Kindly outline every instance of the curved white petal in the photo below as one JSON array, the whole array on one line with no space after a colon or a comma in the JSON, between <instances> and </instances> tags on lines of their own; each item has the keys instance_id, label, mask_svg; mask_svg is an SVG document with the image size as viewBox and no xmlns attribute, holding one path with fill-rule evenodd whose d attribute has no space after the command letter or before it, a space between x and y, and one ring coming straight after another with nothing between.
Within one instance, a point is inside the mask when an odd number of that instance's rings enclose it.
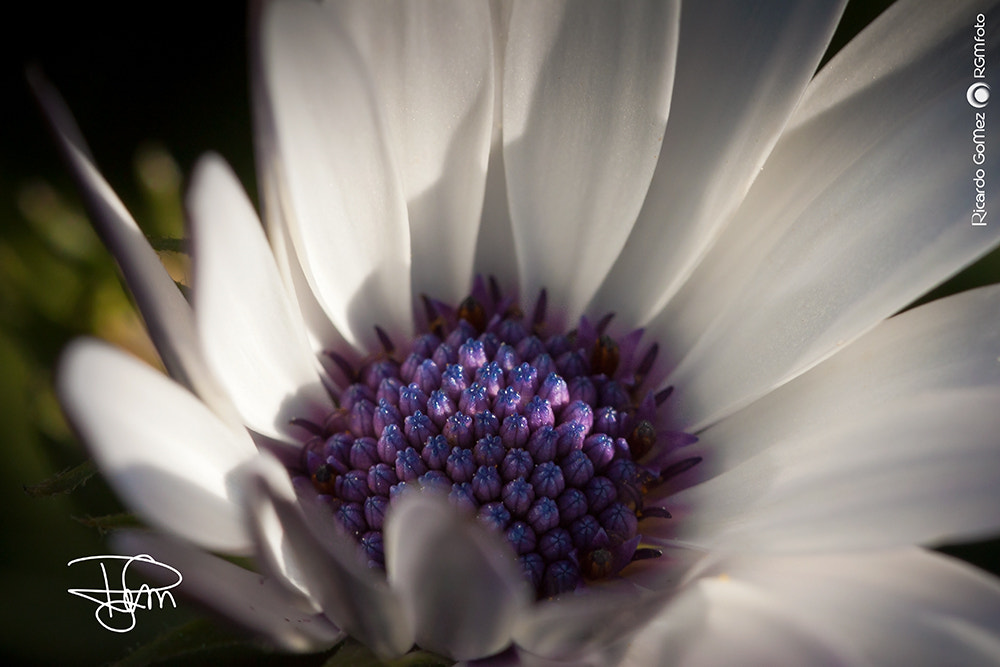
<instances>
[{"instance_id":1,"label":"curved white petal","mask_svg":"<svg viewBox=\"0 0 1000 667\"><path fill-rule=\"evenodd\" d=\"M741 606L741 597L754 594L776 613L794 619L794 623L852 664L933 666L947 664L978 666L995 665L1000 658L1000 634L996 625L1000 612L1000 585L997 580L964 564L922 550L912 549L856 556L832 555L805 557L731 559L715 568L716 577L699 580L694 586L706 603L703 608L709 617L736 616L732 621L750 624L757 622ZM633 658L660 645L670 648L670 635L687 645L690 652L732 651L739 664L753 664L751 657L767 637L773 645L769 650L782 650L788 639L783 628L764 616L759 636L740 636L720 627L718 636L710 631L687 636L676 626L685 624L684 609L668 607L635 644ZM814 664L811 660L786 662L778 660L765 664Z\"/></svg>"},{"instance_id":2,"label":"curved white petal","mask_svg":"<svg viewBox=\"0 0 1000 667\"><path fill-rule=\"evenodd\" d=\"M303 514L286 471L271 457L262 457L246 468L242 481L247 496L246 515L262 565L291 590L301 590L307 593L336 625L371 648L381 658L401 656L413 645L413 621L395 593L374 573L364 567L355 544L348 535L337 541L324 540L315 533L323 528L314 528ZM328 515L328 522L336 520Z\"/></svg>"},{"instance_id":3,"label":"curved white petal","mask_svg":"<svg viewBox=\"0 0 1000 667\"><path fill-rule=\"evenodd\" d=\"M679 294L646 330L665 344L680 362L666 380L676 387L672 401L680 425L697 431L804 371L993 247L1000 238L1000 226L972 226L972 114L965 97L969 67L969 17L975 13L951 4L947 13L926 4L903 2L890 9L851 44L816 79L731 224ZM1000 169L1000 159L992 151L983 166L989 174ZM1000 28L1000 12L989 13L987 32ZM987 209L1000 206L996 188L987 192ZM991 58L1000 43L989 43Z\"/></svg>"},{"instance_id":4,"label":"curved white petal","mask_svg":"<svg viewBox=\"0 0 1000 667\"><path fill-rule=\"evenodd\" d=\"M300 314L292 307L257 216L231 169L217 155L204 156L195 169L187 199L192 228L194 275L194 306L198 331L207 360L233 400L245 423L252 429L273 438L295 440L291 419L298 417L321 423L334 407L319 379L316 364Z\"/></svg>"},{"instance_id":5,"label":"curved white petal","mask_svg":"<svg viewBox=\"0 0 1000 667\"><path fill-rule=\"evenodd\" d=\"M566 308L565 316L573 321L588 303L623 246L643 202L659 154L669 107L676 51L679 8L676 3L650 2L622 6L600 2L524 2L515 4L510 20L503 81L503 157L522 291L531 298L541 288L547 288L551 302Z\"/></svg>"},{"instance_id":6,"label":"curved white petal","mask_svg":"<svg viewBox=\"0 0 1000 667\"><path fill-rule=\"evenodd\" d=\"M658 664L682 667L716 667L720 665L812 665L838 667L845 665L864 665L848 642L836 642L826 629L803 622L795 609L787 609L769 596L768 592L741 582L715 578L701 579L656 617L633 642L622 666L635 667Z\"/></svg>"},{"instance_id":7,"label":"curved white petal","mask_svg":"<svg viewBox=\"0 0 1000 667\"><path fill-rule=\"evenodd\" d=\"M493 118L493 50L489 5L461 0L439 0L393 4L356 0L327 4L327 8L357 46L368 69L383 119L393 163L398 171L408 210L414 295L424 294L458 303L468 292L484 189Z\"/></svg>"},{"instance_id":8,"label":"curved white petal","mask_svg":"<svg viewBox=\"0 0 1000 667\"><path fill-rule=\"evenodd\" d=\"M178 592L254 633L262 635L287 650L300 652L315 651L332 646L346 636L324 617L311 611L304 599L297 600L266 577L161 535L136 531L125 531L112 535L111 541L116 551L125 554L150 554L158 561L176 568L181 573L183 580ZM156 577L156 570L149 570L148 576Z\"/></svg>"},{"instance_id":9,"label":"curved white petal","mask_svg":"<svg viewBox=\"0 0 1000 667\"><path fill-rule=\"evenodd\" d=\"M512 550L498 537L466 517L461 517L445 499L414 492L396 503L389 514L384 532L387 574L390 582L417 621L417 643L423 648L461 660L487 656L500 651L510 644L514 625L529 603L530 597Z\"/></svg>"},{"instance_id":10,"label":"curved white petal","mask_svg":"<svg viewBox=\"0 0 1000 667\"><path fill-rule=\"evenodd\" d=\"M644 206L622 252L590 308L591 312L614 312L625 321L640 325L656 314L687 277L739 205L815 71L842 12L843 0L797 3L701 1L685 4L681 13L680 39L671 107L659 160Z\"/></svg>"},{"instance_id":11,"label":"curved white petal","mask_svg":"<svg viewBox=\"0 0 1000 667\"><path fill-rule=\"evenodd\" d=\"M268 144L274 152L276 182L293 243L309 284L337 329L353 344L378 345L372 326L379 325L394 334L409 334L413 327L409 285L410 247L406 208L400 174L395 168L374 83L359 54L344 30L320 4L297 1L267 3L261 22L262 93L270 102L265 127L273 132Z\"/></svg>"},{"instance_id":12,"label":"curved white petal","mask_svg":"<svg viewBox=\"0 0 1000 667\"><path fill-rule=\"evenodd\" d=\"M761 453L716 478L672 496L665 504L676 519L656 534L721 550L784 552L866 549L958 539L977 539L1000 531L1000 477L998 435L1000 431L1000 387L924 393L907 401L895 401L874 412L846 413L840 423L780 440Z\"/></svg>"},{"instance_id":13,"label":"curved white petal","mask_svg":"<svg viewBox=\"0 0 1000 667\"><path fill-rule=\"evenodd\" d=\"M30 71L29 78L32 88L53 129L59 148L70 167L95 229L115 258L141 313L150 336L168 372L178 381L194 391L224 419L236 426L239 421L225 394L208 370L199 346L191 309L134 220L94 165L88 149L70 113L60 96L38 72Z\"/></svg>"},{"instance_id":14,"label":"curved white petal","mask_svg":"<svg viewBox=\"0 0 1000 667\"><path fill-rule=\"evenodd\" d=\"M57 384L58 395L68 417L113 488L131 509L150 524L209 549L238 553L249 552L250 542L239 515L240 494L231 477L235 468L258 454L246 431L229 429L194 395L146 365L108 345L91 339L77 339L66 349L60 362Z\"/></svg>"}]
</instances>

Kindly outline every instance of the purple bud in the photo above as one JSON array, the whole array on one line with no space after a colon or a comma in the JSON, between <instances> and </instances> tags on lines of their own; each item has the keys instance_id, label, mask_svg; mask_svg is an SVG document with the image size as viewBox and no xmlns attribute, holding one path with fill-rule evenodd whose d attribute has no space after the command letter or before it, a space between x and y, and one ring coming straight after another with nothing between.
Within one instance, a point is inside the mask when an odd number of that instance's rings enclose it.
<instances>
[{"instance_id":1,"label":"purple bud","mask_svg":"<svg viewBox=\"0 0 1000 667\"><path fill-rule=\"evenodd\" d=\"M441 342L438 337L430 333L419 335L414 341L413 346L413 353L417 354L425 358L433 356L434 351Z\"/></svg>"},{"instance_id":2,"label":"purple bud","mask_svg":"<svg viewBox=\"0 0 1000 667\"><path fill-rule=\"evenodd\" d=\"M351 470L345 474L337 477L335 483L335 493L337 497L345 501L356 503L362 503L369 494L366 472L358 470Z\"/></svg>"},{"instance_id":3,"label":"purple bud","mask_svg":"<svg viewBox=\"0 0 1000 667\"><path fill-rule=\"evenodd\" d=\"M588 404L594 404L597 400L597 390L590 378L586 376L577 376L568 380L569 395L571 401L581 401Z\"/></svg>"},{"instance_id":4,"label":"purple bud","mask_svg":"<svg viewBox=\"0 0 1000 667\"><path fill-rule=\"evenodd\" d=\"M408 417L416 413L426 409L427 395L415 382L400 389L398 408L402 417Z\"/></svg>"},{"instance_id":5,"label":"purple bud","mask_svg":"<svg viewBox=\"0 0 1000 667\"><path fill-rule=\"evenodd\" d=\"M383 358L375 361L363 368L361 372L361 379L363 383L370 387L377 387L382 380L388 378L394 378L398 377L399 371L399 366L397 362L387 358Z\"/></svg>"},{"instance_id":6,"label":"purple bud","mask_svg":"<svg viewBox=\"0 0 1000 667\"><path fill-rule=\"evenodd\" d=\"M543 496L554 499L560 495L565 488L565 481L562 469L553 461L537 464L532 473L530 480L537 496Z\"/></svg>"},{"instance_id":7,"label":"purple bud","mask_svg":"<svg viewBox=\"0 0 1000 667\"><path fill-rule=\"evenodd\" d=\"M445 470L449 477L456 482L467 482L471 481L476 469L476 465L474 459L471 449L456 447L451 450L451 452L447 458Z\"/></svg>"},{"instance_id":8,"label":"purple bud","mask_svg":"<svg viewBox=\"0 0 1000 667\"><path fill-rule=\"evenodd\" d=\"M383 496L387 496L391 487L399 482L395 471L395 467L385 463L378 463L369 469L367 475L367 486L372 493Z\"/></svg>"},{"instance_id":9,"label":"purple bud","mask_svg":"<svg viewBox=\"0 0 1000 667\"><path fill-rule=\"evenodd\" d=\"M441 389L451 400L455 401L459 400L463 391L468 385L461 366L457 364L451 364L446 366L441 381Z\"/></svg>"},{"instance_id":10,"label":"purple bud","mask_svg":"<svg viewBox=\"0 0 1000 667\"><path fill-rule=\"evenodd\" d=\"M566 456L562 461L561 466L566 483L571 486L578 487L583 487L594 475L594 465L585 453L581 451L575 451Z\"/></svg>"},{"instance_id":11,"label":"purple bud","mask_svg":"<svg viewBox=\"0 0 1000 667\"><path fill-rule=\"evenodd\" d=\"M507 541L518 555L522 555L534 551L536 544L536 536L534 530L527 524L522 521L515 521L507 530L505 536Z\"/></svg>"},{"instance_id":12,"label":"purple bud","mask_svg":"<svg viewBox=\"0 0 1000 667\"><path fill-rule=\"evenodd\" d=\"M557 499L557 505L563 522L571 522L585 515L588 510L588 504L586 496L580 489L572 488L567 488Z\"/></svg>"},{"instance_id":13,"label":"purple bud","mask_svg":"<svg viewBox=\"0 0 1000 667\"><path fill-rule=\"evenodd\" d=\"M429 418L419 410L412 415L405 418L403 431L409 444L417 448L422 448L423 444L434 435L438 435L438 429Z\"/></svg>"},{"instance_id":14,"label":"purple bud","mask_svg":"<svg viewBox=\"0 0 1000 667\"><path fill-rule=\"evenodd\" d=\"M397 477L402 481L413 481L428 470L416 449L409 447L398 453L396 460L395 469Z\"/></svg>"},{"instance_id":15,"label":"purple bud","mask_svg":"<svg viewBox=\"0 0 1000 667\"><path fill-rule=\"evenodd\" d=\"M487 331L479 336L478 340L483 343L483 346L488 359L493 359L500 345L500 340L493 332Z\"/></svg>"},{"instance_id":16,"label":"purple bud","mask_svg":"<svg viewBox=\"0 0 1000 667\"><path fill-rule=\"evenodd\" d=\"M420 486L426 490L433 490L444 493L448 493L451 489L452 483L451 479L443 472L436 470L429 470L417 479Z\"/></svg>"},{"instance_id":17,"label":"purple bud","mask_svg":"<svg viewBox=\"0 0 1000 667\"><path fill-rule=\"evenodd\" d=\"M468 322L463 319L458 321L456 328L448 335L445 342L455 348L459 347L462 343L470 338L475 338L479 335L475 328Z\"/></svg>"},{"instance_id":18,"label":"purple bud","mask_svg":"<svg viewBox=\"0 0 1000 667\"><path fill-rule=\"evenodd\" d=\"M459 363L470 373L484 365L488 360L484 346L481 341L469 338L458 349L458 355Z\"/></svg>"},{"instance_id":19,"label":"purple bud","mask_svg":"<svg viewBox=\"0 0 1000 667\"><path fill-rule=\"evenodd\" d=\"M526 331L523 325L519 320L515 320L510 318L507 318L501 321L497 330L497 335L503 340L515 345L523 339L526 335Z\"/></svg>"},{"instance_id":20,"label":"purple bud","mask_svg":"<svg viewBox=\"0 0 1000 667\"><path fill-rule=\"evenodd\" d=\"M543 426L532 434L529 439L526 448L535 462L553 461L557 454L557 450L559 435L553 427L549 427Z\"/></svg>"},{"instance_id":21,"label":"purple bud","mask_svg":"<svg viewBox=\"0 0 1000 667\"><path fill-rule=\"evenodd\" d=\"M620 436L621 419L618 411L609 404L597 409L594 418L594 424L592 430L597 433L604 433L614 438Z\"/></svg>"},{"instance_id":22,"label":"purple bud","mask_svg":"<svg viewBox=\"0 0 1000 667\"><path fill-rule=\"evenodd\" d=\"M555 421L553 411L548 401L536 395L529 401L524 410L524 415L527 419L529 430L534 431L543 426L553 426Z\"/></svg>"},{"instance_id":23,"label":"purple bud","mask_svg":"<svg viewBox=\"0 0 1000 667\"><path fill-rule=\"evenodd\" d=\"M500 420L491 411L487 410L476 414L473 418L473 422L474 438L479 439L488 436L499 434Z\"/></svg>"},{"instance_id":24,"label":"purple bud","mask_svg":"<svg viewBox=\"0 0 1000 667\"><path fill-rule=\"evenodd\" d=\"M403 382L407 384L411 382L413 377L420 365L427 357L414 351L405 359L400 369L400 377Z\"/></svg>"},{"instance_id":25,"label":"purple bud","mask_svg":"<svg viewBox=\"0 0 1000 667\"><path fill-rule=\"evenodd\" d=\"M566 422L556 427L557 438L557 453L559 457L565 456L574 451L581 450L585 441L587 431L585 425L579 422Z\"/></svg>"},{"instance_id":26,"label":"purple bud","mask_svg":"<svg viewBox=\"0 0 1000 667\"><path fill-rule=\"evenodd\" d=\"M524 554L519 557L519 561L524 577L531 585L533 589L537 589L541 585L545 570L545 563L543 558L536 552L532 551Z\"/></svg>"},{"instance_id":27,"label":"purple bud","mask_svg":"<svg viewBox=\"0 0 1000 667\"><path fill-rule=\"evenodd\" d=\"M441 385L441 372L437 364L432 359L427 359L422 362L413 375L412 382L418 385L424 394L428 394Z\"/></svg>"},{"instance_id":28,"label":"purple bud","mask_svg":"<svg viewBox=\"0 0 1000 667\"><path fill-rule=\"evenodd\" d=\"M594 476L587 484L584 489L591 512L598 513L604 510L613 502L617 499L617 493L615 485L611 480L603 476Z\"/></svg>"},{"instance_id":29,"label":"purple bud","mask_svg":"<svg viewBox=\"0 0 1000 667\"><path fill-rule=\"evenodd\" d=\"M368 530L368 527L364 517L364 512L360 503L356 502L343 502L335 511L334 516L338 523L349 533L357 536Z\"/></svg>"},{"instance_id":30,"label":"purple bud","mask_svg":"<svg viewBox=\"0 0 1000 667\"><path fill-rule=\"evenodd\" d=\"M538 541L538 552L548 561L554 561L568 557L573 548L572 540L568 531L563 528L557 527L545 533Z\"/></svg>"},{"instance_id":31,"label":"purple bud","mask_svg":"<svg viewBox=\"0 0 1000 667\"><path fill-rule=\"evenodd\" d=\"M494 359L505 373L509 371L521 363L521 359L512 346L506 343L502 343L498 349L494 357Z\"/></svg>"},{"instance_id":32,"label":"purple bud","mask_svg":"<svg viewBox=\"0 0 1000 667\"><path fill-rule=\"evenodd\" d=\"M462 393L459 400L459 409L467 414L472 415L488 410L490 406L490 402L485 388L477 383L473 383L467 388Z\"/></svg>"},{"instance_id":33,"label":"purple bud","mask_svg":"<svg viewBox=\"0 0 1000 667\"><path fill-rule=\"evenodd\" d=\"M398 407L400 389L405 385L397 378L385 378L380 383L376 395L376 402L385 401L391 405Z\"/></svg>"},{"instance_id":34,"label":"purple bud","mask_svg":"<svg viewBox=\"0 0 1000 667\"><path fill-rule=\"evenodd\" d=\"M364 533L361 537L359 542L363 553L369 567L375 567L380 568L385 566L383 539L381 531L375 530Z\"/></svg>"},{"instance_id":35,"label":"purple bud","mask_svg":"<svg viewBox=\"0 0 1000 667\"><path fill-rule=\"evenodd\" d=\"M474 441L474 434L472 428L473 421L472 417L461 412L457 412L447 419L443 428L442 433L450 444L454 446L467 447L471 446Z\"/></svg>"},{"instance_id":36,"label":"purple bud","mask_svg":"<svg viewBox=\"0 0 1000 667\"><path fill-rule=\"evenodd\" d=\"M435 350L430 358L437 364L439 368L443 368L450 364L455 364L457 361L457 354L455 346L443 341Z\"/></svg>"},{"instance_id":37,"label":"purple bud","mask_svg":"<svg viewBox=\"0 0 1000 667\"><path fill-rule=\"evenodd\" d=\"M401 425L403 417L397 408L385 400L380 400L373 416L372 425L374 435L380 435L385 426L389 424Z\"/></svg>"},{"instance_id":38,"label":"purple bud","mask_svg":"<svg viewBox=\"0 0 1000 667\"><path fill-rule=\"evenodd\" d=\"M557 334L550 337L546 342L546 348L549 354L554 357L558 357L572 349L572 345L568 337L562 334Z\"/></svg>"},{"instance_id":39,"label":"purple bud","mask_svg":"<svg viewBox=\"0 0 1000 667\"><path fill-rule=\"evenodd\" d=\"M637 534L638 528L638 523L634 512L621 502L615 502L600 513L599 520L602 526L612 539L613 544L629 540Z\"/></svg>"},{"instance_id":40,"label":"purple bud","mask_svg":"<svg viewBox=\"0 0 1000 667\"><path fill-rule=\"evenodd\" d=\"M345 411L350 412L356 403L361 400L365 400L373 403L375 398L371 388L362 384L356 383L349 386L344 392L341 397L341 406Z\"/></svg>"},{"instance_id":41,"label":"purple bud","mask_svg":"<svg viewBox=\"0 0 1000 667\"><path fill-rule=\"evenodd\" d=\"M585 357L581 353L574 351L564 353L556 358L556 363L559 373L566 377L572 377L583 376L589 373L589 365Z\"/></svg>"},{"instance_id":42,"label":"purple bud","mask_svg":"<svg viewBox=\"0 0 1000 667\"><path fill-rule=\"evenodd\" d=\"M590 459L594 466L594 470L601 471L610 463L616 452L615 443L610 436L604 433L599 433L590 436L585 439L583 446L583 450Z\"/></svg>"},{"instance_id":43,"label":"purple bud","mask_svg":"<svg viewBox=\"0 0 1000 667\"><path fill-rule=\"evenodd\" d=\"M502 488L502 482L498 471L495 466L480 466L476 471L471 482L474 494L479 501L483 503L499 499Z\"/></svg>"},{"instance_id":44,"label":"purple bud","mask_svg":"<svg viewBox=\"0 0 1000 667\"><path fill-rule=\"evenodd\" d=\"M500 419L502 419L509 415L514 414L518 411L520 402L520 396L513 387L507 386L499 392L493 402L493 408L492 412Z\"/></svg>"},{"instance_id":45,"label":"purple bud","mask_svg":"<svg viewBox=\"0 0 1000 667\"><path fill-rule=\"evenodd\" d=\"M558 368L555 362L550 355L546 353L542 353L532 359L531 364L535 367L540 378L544 378L553 373L558 373Z\"/></svg>"},{"instance_id":46,"label":"purple bud","mask_svg":"<svg viewBox=\"0 0 1000 667\"><path fill-rule=\"evenodd\" d=\"M602 385L599 394L601 404L611 406L621 410L627 409L631 402L631 400L627 392L621 384L614 380L609 380Z\"/></svg>"},{"instance_id":47,"label":"purple bud","mask_svg":"<svg viewBox=\"0 0 1000 667\"><path fill-rule=\"evenodd\" d=\"M350 449L349 459L351 467L356 469L365 470L378 463L379 459L376 439L369 437L363 437L355 440Z\"/></svg>"},{"instance_id":48,"label":"purple bud","mask_svg":"<svg viewBox=\"0 0 1000 667\"><path fill-rule=\"evenodd\" d=\"M513 369L508 374L507 383L509 387L512 387L520 394L522 406L534 395L538 385L538 372L533 366L527 363L523 363Z\"/></svg>"},{"instance_id":49,"label":"purple bud","mask_svg":"<svg viewBox=\"0 0 1000 667\"><path fill-rule=\"evenodd\" d=\"M451 451L451 447L448 443L444 435L439 434L429 439L425 445L421 452L421 457L429 469L438 470L443 470L446 465L447 459Z\"/></svg>"},{"instance_id":50,"label":"purple bud","mask_svg":"<svg viewBox=\"0 0 1000 667\"><path fill-rule=\"evenodd\" d=\"M439 428L443 426L448 417L455 413L456 409L455 405L451 399L441 390L435 390L428 398L426 406L427 413L432 422Z\"/></svg>"},{"instance_id":51,"label":"purple bud","mask_svg":"<svg viewBox=\"0 0 1000 667\"><path fill-rule=\"evenodd\" d=\"M373 416L375 411L375 407L373 403L366 399L359 399L351 408L349 420L349 428L355 436L374 435L373 428Z\"/></svg>"},{"instance_id":52,"label":"purple bud","mask_svg":"<svg viewBox=\"0 0 1000 667\"><path fill-rule=\"evenodd\" d=\"M527 513L535 499L535 491L531 484L521 477L507 483L503 488L501 495L502 500L508 509L516 516L522 516Z\"/></svg>"},{"instance_id":53,"label":"purple bud","mask_svg":"<svg viewBox=\"0 0 1000 667\"><path fill-rule=\"evenodd\" d=\"M503 461L506 451L499 436L487 436L478 440L473 449L474 459L478 465L493 466L498 466Z\"/></svg>"},{"instance_id":54,"label":"purple bud","mask_svg":"<svg viewBox=\"0 0 1000 667\"><path fill-rule=\"evenodd\" d=\"M476 382L484 387L489 397L493 399L505 385L503 370L496 361L491 361L481 367L476 371L475 378Z\"/></svg>"},{"instance_id":55,"label":"purple bud","mask_svg":"<svg viewBox=\"0 0 1000 667\"><path fill-rule=\"evenodd\" d=\"M595 540L599 532L602 528L598 519L591 515L585 514L571 522L569 529L574 545L580 550L586 550L595 546Z\"/></svg>"},{"instance_id":56,"label":"purple bud","mask_svg":"<svg viewBox=\"0 0 1000 667\"><path fill-rule=\"evenodd\" d=\"M385 428L382 433L377 442L377 450L379 458L381 461L391 465L395 465L396 457L399 451L406 448L407 444L402 430L393 424Z\"/></svg>"},{"instance_id":57,"label":"purple bud","mask_svg":"<svg viewBox=\"0 0 1000 667\"><path fill-rule=\"evenodd\" d=\"M538 389L537 395L549 401L551 407L555 412L569 403L569 389L564 379L556 373L548 373Z\"/></svg>"},{"instance_id":58,"label":"purple bud","mask_svg":"<svg viewBox=\"0 0 1000 667\"><path fill-rule=\"evenodd\" d=\"M512 449L507 451L500 466L501 477L506 481L510 481L519 477L527 477L532 471L534 466L534 462L530 454L525 449Z\"/></svg>"},{"instance_id":59,"label":"purple bud","mask_svg":"<svg viewBox=\"0 0 1000 667\"><path fill-rule=\"evenodd\" d=\"M498 502L490 502L481 506L477 514L477 518L483 525L489 529L498 531L504 531L510 522L511 518L510 513L502 503Z\"/></svg>"},{"instance_id":60,"label":"purple bud","mask_svg":"<svg viewBox=\"0 0 1000 667\"><path fill-rule=\"evenodd\" d=\"M569 560L560 560L550 564L546 568L541 587L543 594L547 597L552 597L575 590L581 582L581 577L578 566Z\"/></svg>"},{"instance_id":61,"label":"purple bud","mask_svg":"<svg viewBox=\"0 0 1000 667\"><path fill-rule=\"evenodd\" d=\"M578 423L584 426L585 432L589 432L593 425L594 417L592 408L589 404L579 400L575 400L568 404L563 410L560 415L560 424L573 423Z\"/></svg>"},{"instance_id":62,"label":"purple bud","mask_svg":"<svg viewBox=\"0 0 1000 667\"><path fill-rule=\"evenodd\" d=\"M499 435L507 448L514 448L521 447L526 444L531 434L527 420L523 415L517 414L512 414L504 418L499 430Z\"/></svg>"},{"instance_id":63,"label":"purple bud","mask_svg":"<svg viewBox=\"0 0 1000 667\"><path fill-rule=\"evenodd\" d=\"M517 343L515 348L519 356L523 359L532 359L546 351L545 347L541 340L536 336L528 336Z\"/></svg>"},{"instance_id":64,"label":"purple bud","mask_svg":"<svg viewBox=\"0 0 1000 667\"><path fill-rule=\"evenodd\" d=\"M371 529L376 530L381 530L384 523L385 514L389 506L389 501L386 497L379 495L366 497L363 507L364 515L366 522Z\"/></svg>"},{"instance_id":65,"label":"purple bud","mask_svg":"<svg viewBox=\"0 0 1000 667\"><path fill-rule=\"evenodd\" d=\"M458 508L465 511L475 512L479 505L475 498L470 482L457 482L453 484L448 496L449 500Z\"/></svg>"},{"instance_id":66,"label":"purple bud","mask_svg":"<svg viewBox=\"0 0 1000 667\"><path fill-rule=\"evenodd\" d=\"M560 518L557 504L551 498L541 497L536 500L529 509L526 517L527 521L538 534L546 532L554 527L558 526Z\"/></svg>"}]
</instances>

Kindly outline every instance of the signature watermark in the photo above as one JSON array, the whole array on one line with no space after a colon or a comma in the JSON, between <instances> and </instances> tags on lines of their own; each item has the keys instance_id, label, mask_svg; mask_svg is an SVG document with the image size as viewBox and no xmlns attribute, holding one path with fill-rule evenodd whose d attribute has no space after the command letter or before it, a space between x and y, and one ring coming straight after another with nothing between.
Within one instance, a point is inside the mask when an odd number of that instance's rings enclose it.
<instances>
[{"instance_id":1,"label":"signature watermark","mask_svg":"<svg viewBox=\"0 0 1000 667\"><path fill-rule=\"evenodd\" d=\"M94 615L101 626L112 632L127 633L136 626L136 609L153 609L154 602L160 609L168 599L176 609L176 603L170 590L178 586L182 581L182 574L173 567L157 561L148 555L142 554L134 556L106 555L90 556L75 559L69 562L68 566L86 562L98 562L103 580L103 588L70 588L67 592L98 604ZM137 562L150 566L157 566L172 574L176 581L162 587L151 587L145 583L140 584L138 588L129 588L126 579L130 566ZM120 576L120 587L115 583L115 588L110 584L108 570L109 562L122 562Z\"/></svg>"},{"instance_id":2,"label":"signature watermark","mask_svg":"<svg viewBox=\"0 0 1000 667\"><path fill-rule=\"evenodd\" d=\"M987 134L986 107L991 95L990 85L986 82L986 20L984 14L978 13L973 28L973 42L972 55L974 80L967 90L966 95L967 101L974 110L974 120L972 134L973 185L974 189L973 203L971 215L971 226L986 226L988 212L986 206L986 174Z\"/></svg>"}]
</instances>

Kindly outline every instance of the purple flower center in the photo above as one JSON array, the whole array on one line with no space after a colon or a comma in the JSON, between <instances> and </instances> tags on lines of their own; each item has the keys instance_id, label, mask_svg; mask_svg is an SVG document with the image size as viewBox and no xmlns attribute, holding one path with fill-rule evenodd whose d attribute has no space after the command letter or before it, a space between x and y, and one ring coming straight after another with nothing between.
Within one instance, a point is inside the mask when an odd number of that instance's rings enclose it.
<instances>
[{"instance_id":1,"label":"purple flower center","mask_svg":"<svg viewBox=\"0 0 1000 667\"><path fill-rule=\"evenodd\" d=\"M308 478L339 526L356 540L370 567L384 567L382 528L394 499L409 488L437 489L461 509L507 540L539 597L557 595L617 574L632 561L658 555L657 550L641 547L641 522L670 518L665 508L644 506L645 494L673 474L676 464L665 471L659 464L667 450L694 440L677 432L658 439L657 410L670 393L645 391L642 384L658 353L655 343L639 353L639 331L615 339L605 333L611 316L594 323L582 317L576 329L565 333L545 332L546 294L541 292L531 320L492 282L477 278L471 295L457 309L425 298L428 326L401 354L382 331L383 349L355 369L334 353L329 354L353 382L339 397L339 407L304 447L301 466L291 474ZM684 471L701 461L692 457Z\"/></svg>"}]
</instances>

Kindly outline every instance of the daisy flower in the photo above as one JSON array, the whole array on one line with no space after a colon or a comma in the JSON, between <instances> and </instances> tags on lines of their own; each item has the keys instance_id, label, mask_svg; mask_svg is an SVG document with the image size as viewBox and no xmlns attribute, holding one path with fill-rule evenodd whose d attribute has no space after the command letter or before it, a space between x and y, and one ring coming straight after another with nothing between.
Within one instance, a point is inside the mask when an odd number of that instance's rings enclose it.
<instances>
[{"instance_id":1,"label":"daisy flower","mask_svg":"<svg viewBox=\"0 0 1000 667\"><path fill-rule=\"evenodd\" d=\"M124 553L150 553L182 571L189 596L287 649L320 651L351 635L385 659L419 648L475 664L987 664L1000 660L1000 585L988 575L917 546L983 538L1000 529L1000 287L983 288L893 315L998 244L1000 225L971 225L976 167L986 173L981 208L997 209L995 150L975 162L975 114L966 97L976 47L994 60L1000 16L994 2L898 2L817 73L843 3L509 2L321 3L293 0L254 5L253 93L262 209L258 214L222 157L208 155L195 167L187 198L194 271L189 304L97 169L69 114L44 80L34 82L99 231L117 259L170 377L94 339L74 342L62 359L57 387L66 413L120 498L155 530L118 535ZM253 556L256 572L241 568L222 555Z\"/></svg>"}]
</instances>

